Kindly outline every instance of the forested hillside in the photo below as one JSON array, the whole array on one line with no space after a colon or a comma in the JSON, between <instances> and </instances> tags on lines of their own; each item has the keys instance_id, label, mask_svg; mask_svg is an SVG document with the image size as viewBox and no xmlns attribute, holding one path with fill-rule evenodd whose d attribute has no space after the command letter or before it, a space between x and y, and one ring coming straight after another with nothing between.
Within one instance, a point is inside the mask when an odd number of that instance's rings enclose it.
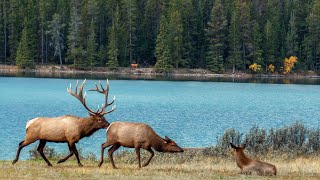
<instances>
[{"instance_id":1,"label":"forested hillside","mask_svg":"<svg viewBox=\"0 0 320 180\"><path fill-rule=\"evenodd\" d=\"M214 72L219 73L229 70L246 70L253 64L261 65L262 71L267 72L273 65L277 72L283 65L284 57L298 56L298 62L295 67L296 70L319 70L320 66L320 0L269 0L265 1L257 0L0 0L0 64L15 64L21 67L33 66L37 64L67 64L79 67L97 66L120 67L127 67L132 63L137 63L141 66L148 67L154 66L159 69L165 71L171 68L207 68Z\"/></svg>"}]
</instances>

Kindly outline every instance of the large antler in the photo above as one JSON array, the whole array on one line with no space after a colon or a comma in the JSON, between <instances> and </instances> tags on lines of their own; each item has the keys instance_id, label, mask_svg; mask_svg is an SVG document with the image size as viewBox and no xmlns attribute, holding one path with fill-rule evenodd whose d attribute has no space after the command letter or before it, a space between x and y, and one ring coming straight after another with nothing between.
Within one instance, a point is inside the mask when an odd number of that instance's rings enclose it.
<instances>
[{"instance_id":1,"label":"large antler","mask_svg":"<svg viewBox=\"0 0 320 180\"><path fill-rule=\"evenodd\" d=\"M86 91L83 96L83 91L84 85L86 81L86 78L82 83L79 89L79 94L78 91L78 79L77 81L75 91L73 94L72 89L72 85L70 82L70 86L69 90L67 87L67 90L70 94L78 99L89 112L91 114L96 114L99 110L99 108L96 112L87 107L85 97L86 99Z\"/></svg>"},{"instance_id":2,"label":"large antler","mask_svg":"<svg viewBox=\"0 0 320 180\"><path fill-rule=\"evenodd\" d=\"M101 88L100 90L98 86L96 83L96 88L94 89L88 90L91 91L96 91L100 93L105 95L105 104L103 105L101 110L98 109L99 113L98 111L99 114L103 115L113 112L115 110L116 106L113 106L111 110L106 112L106 108L114 103L115 99L115 95L113 99L109 104L108 101L109 86L109 82L107 79L107 82L106 89L104 89L102 84L99 80L99 83Z\"/></svg>"}]
</instances>

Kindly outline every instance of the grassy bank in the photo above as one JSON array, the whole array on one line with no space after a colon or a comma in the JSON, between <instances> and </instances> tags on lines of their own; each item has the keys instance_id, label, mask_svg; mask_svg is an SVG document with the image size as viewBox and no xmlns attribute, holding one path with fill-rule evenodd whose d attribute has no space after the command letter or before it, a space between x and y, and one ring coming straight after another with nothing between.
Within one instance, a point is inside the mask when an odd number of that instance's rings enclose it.
<instances>
[{"instance_id":1,"label":"grassy bank","mask_svg":"<svg viewBox=\"0 0 320 180\"><path fill-rule=\"evenodd\" d=\"M86 179L203 179L276 179L320 179L320 158L303 158L287 159L275 158L269 159L266 157L262 159L267 161L276 165L278 170L278 177L262 177L254 175L244 175L238 174L240 171L233 158L229 157L228 158L210 157L200 155L194 156L190 159L188 150L184 155L162 155L157 153L150 165L138 170L134 154L119 155L115 157L115 162L119 169L112 169L108 160L103 164L101 168L97 168L98 161L83 160L84 167L78 167L75 160L70 160L62 164L56 164L52 167L47 167L43 160L36 160L20 161L13 167L10 161L0 161L0 179ZM51 161L54 163L57 161Z\"/></svg>"},{"instance_id":2,"label":"grassy bank","mask_svg":"<svg viewBox=\"0 0 320 180\"><path fill-rule=\"evenodd\" d=\"M14 166L11 165L11 161L0 161L0 179L69 179L73 178L82 179L100 179L104 178L113 179L212 179L272 179L276 178L285 179L320 179L320 128L310 128L301 123L297 122L281 128L265 130L254 125L247 133L242 133L234 129L228 129L219 139L215 146L207 148L186 148L184 153L171 154L167 153L156 153L149 166L139 169L137 167L137 162L135 152L126 150L117 152L115 156L115 164L119 169L112 169L108 157L102 167L98 168L98 163L97 156L93 154L86 155L81 157L83 163L85 167L80 168L74 159L71 159L65 163L61 164L54 164L65 155L56 153L54 149L46 148L45 153L54 165L50 169L37 153L35 149L30 150L30 158L35 160L20 161ZM278 177L262 177L254 175L243 175L239 174L240 170L236 164L229 145L230 141L236 144L248 144L245 153L250 157L274 164L277 167ZM142 150L142 162L145 162L149 156L148 152Z\"/></svg>"}]
</instances>

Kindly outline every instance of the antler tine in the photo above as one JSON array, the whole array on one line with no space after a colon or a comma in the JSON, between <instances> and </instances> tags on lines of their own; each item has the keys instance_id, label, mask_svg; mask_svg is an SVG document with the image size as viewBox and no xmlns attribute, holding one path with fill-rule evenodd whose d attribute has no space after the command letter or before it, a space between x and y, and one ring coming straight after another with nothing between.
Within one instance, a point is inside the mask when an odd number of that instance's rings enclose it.
<instances>
[{"instance_id":1,"label":"antler tine","mask_svg":"<svg viewBox=\"0 0 320 180\"><path fill-rule=\"evenodd\" d=\"M116 108L116 106L113 106L111 110L106 112L104 111L100 113L103 115L113 112Z\"/></svg>"},{"instance_id":2,"label":"antler tine","mask_svg":"<svg viewBox=\"0 0 320 180\"><path fill-rule=\"evenodd\" d=\"M70 82L70 89L67 88L67 90L70 94L78 99L89 112L89 113L93 114L97 113L95 112L89 108L87 107L85 97L86 99L86 91L83 96L83 91L84 85L86 81L86 78L81 85L79 89L79 94L78 91L78 82L77 80L75 91L75 93L72 92L72 85Z\"/></svg>"}]
</instances>

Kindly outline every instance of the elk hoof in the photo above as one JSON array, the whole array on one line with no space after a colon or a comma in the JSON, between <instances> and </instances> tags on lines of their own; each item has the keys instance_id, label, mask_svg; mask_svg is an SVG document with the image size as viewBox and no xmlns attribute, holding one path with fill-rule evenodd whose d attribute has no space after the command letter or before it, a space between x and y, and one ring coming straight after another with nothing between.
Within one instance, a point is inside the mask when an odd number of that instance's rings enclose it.
<instances>
[{"instance_id":1,"label":"elk hoof","mask_svg":"<svg viewBox=\"0 0 320 180\"><path fill-rule=\"evenodd\" d=\"M64 162L64 160L60 160L56 163L58 164Z\"/></svg>"},{"instance_id":2,"label":"elk hoof","mask_svg":"<svg viewBox=\"0 0 320 180\"><path fill-rule=\"evenodd\" d=\"M118 169L115 165L113 168L114 169Z\"/></svg>"},{"instance_id":3,"label":"elk hoof","mask_svg":"<svg viewBox=\"0 0 320 180\"><path fill-rule=\"evenodd\" d=\"M47 165L50 167L52 167L52 164L50 163Z\"/></svg>"},{"instance_id":4,"label":"elk hoof","mask_svg":"<svg viewBox=\"0 0 320 180\"><path fill-rule=\"evenodd\" d=\"M79 167L83 167L83 166L80 162L78 165Z\"/></svg>"},{"instance_id":5,"label":"elk hoof","mask_svg":"<svg viewBox=\"0 0 320 180\"><path fill-rule=\"evenodd\" d=\"M12 163L13 166L17 161L18 160L14 160Z\"/></svg>"},{"instance_id":6,"label":"elk hoof","mask_svg":"<svg viewBox=\"0 0 320 180\"><path fill-rule=\"evenodd\" d=\"M100 162L98 165L98 167L102 167L101 166L103 163L104 162Z\"/></svg>"}]
</instances>

